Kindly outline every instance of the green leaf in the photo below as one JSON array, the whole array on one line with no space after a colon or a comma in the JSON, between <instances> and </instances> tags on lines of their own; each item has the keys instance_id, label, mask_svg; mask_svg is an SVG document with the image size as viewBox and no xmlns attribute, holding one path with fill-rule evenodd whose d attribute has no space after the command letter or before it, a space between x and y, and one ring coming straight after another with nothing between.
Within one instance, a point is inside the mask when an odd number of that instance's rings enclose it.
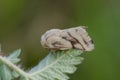
<instances>
[{"instance_id":1,"label":"green leaf","mask_svg":"<svg viewBox=\"0 0 120 80\"><path fill-rule=\"evenodd\" d=\"M67 80L70 78L65 74L69 73L70 74L75 72L77 68L76 69L76 65L80 64L82 62L83 58L78 55L81 55L82 51L78 50L73 50L75 49L63 51L50 52L37 66L36 66L27 72L24 71L20 69L20 68L13 64L14 63L18 63L20 59L18 57L20 54L21 50L19 49L15 51L10 55L8 57L4 57L0 56L0 80L12 80L19 77L20 80Z\"/></svg>"},{"instance_id":2,"label":"green leaf","mask_svg":"<svg viewBox=\"0 0 120 80\"><path fill-rule=\"evenodd\" d=\"M6 59L7 59L13 63L15 63L15 64L19 62L21 60L18 58L21 52L21 49L19 49L15 51L10 54Z\"/></svg>"},{"instance_id":3,"label":"green leaf","mask_svg":"<svg viewBox=\"0 0 120 80\"><path fill-rule=\"evenodd\" d=\"M15 79L16 78L20 76L16 71L12 71L12 75Z\"/></svg>"},{"instance_id":4,"label":"green leaf","mask_svg":"<svg viewBox=\"0 0 120 80\"><path fill-rule=\"evenodd\" d=\"M62 51L58 51L54 53L54 52L49 53L47 57L40 62L37 66L33 68L29 71L30 75L29 75L32 79L37 80L67 80L70 78L65 74L68 73L73 73L75 72L77 68L74 66L80 64L82 62L83 58L79 56L82 52L83 51L77 50L71 49L73 50Z\"/></svg>"},{"instance_id":5,"label":"green leaf","mask_svg":"<svg viewBox=\"0 0 120 80\"><path fill-rule=\"evenodd\" d=\"M20 55L21 50L19 49L17 50L12 53L7 57L3 57L1 60L3 61L1 62L0 60L0 80L11 80L18 77L19 76L18 72L17 74L15 70L10 68L11 64L14 63L13 65L19 62L21 60L17 57ZM4 62L7 64L6 66L4 63ZM8 66L9 64L9 68ZM2 56L1 55L1 57L2 57Z\"/></svg>"},{"instance_id":6,"label":"green leaf","mask_svg":"<svg viewBox=\"0 0 120 80\"><path fill-rule=\"evenodd\" d=\"M11 71L7 66L3 64L4 65L0 65L0 80L11 80L12 78Z\"/></svg>"}]
</instances>

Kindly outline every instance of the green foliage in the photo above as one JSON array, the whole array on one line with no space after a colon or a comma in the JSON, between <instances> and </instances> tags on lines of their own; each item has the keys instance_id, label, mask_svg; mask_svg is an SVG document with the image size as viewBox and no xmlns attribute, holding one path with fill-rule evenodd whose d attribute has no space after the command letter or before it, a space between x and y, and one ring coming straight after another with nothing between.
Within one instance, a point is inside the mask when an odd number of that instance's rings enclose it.
<instances>
[{"instance_id":1,"label":"green foliage","mask_svg":"<svg viewBox=\"0 0 120 80\"><path fill-rule=\"evenodd\" d=\"M21 52L21 49L19 49L17 50L12 53L11 52L11 56L10 54L6 59L7 59L13 63L17 63L21 60L18 58Z\"/></svg>"},{"instance_id":2,"label":"green foliage","mask_svg":"<svg viewBox=\"0 0 120 80\"><path fill-rule=\"evenodd\" d=\"M55 79L62 80L67 80L70 78L65 74L63 73L74 73L76 71L76 67L73 65L77 65L81 63L81 59L82 60L84 59L80 57L77 57L83 52L76 50L70 50L68 51L59 51L55 53L52 53L48 54L48 56L39 63L38 66L35 67L30 70L30 73L32 73L31 76L36 80L40 79L43 80L57 80Z\"/></svg>"},{"instance_id":3,"label":"green foliage","mask_svg":"<svg viewBox=\"0 0 120 80\"><path fill-rule=\"evenodd\" d=\"M11 66L8 64L4 64L4 62L0 62L0 80L10 80L19 76L17 75L16 71L13 70L7 66L7 65ZM15 51L10 55L7 57L2 58L5 59L5 63L7 60L9 64L9 61L13 63L17 63L21 60L17 57L20 55L21 50L19 49Z\"/></svg>"},{"instance_id":4,"label":"green foliage","mask_svg":"<svg viewBox=\"0 0 120 80\"><path fill-rule=\"evenodd\" d=\"M2 64L0 66L0 80L11 80L12 78L11 70L6 66L7 65Z\"/></svg>"},{"instance_id":5,"label":"green foliage","mask_svg":"<svg viewBox=\"0 0 120 80\"><path fill-rule=\"evenodd\" d=\"M40 61L38 65L34 67L30 70L27 72L26 72L22 70L18 67L13 64L15 64L19 62L21 60L17 57L20 55L21 50L20 49L15 51L12 54L7 57L4 57L0 56L0 80L11 80L17 78L19 76L20 76L20 80L67 80L70 78L65 74L68 73L73 73L75 72L77 68L74 66L80 64L83 59L83 58L79 56L82 52L83 51L77 50L68 50L64 51L50 52L41 62Z\"/></svg>"}]
</instances>

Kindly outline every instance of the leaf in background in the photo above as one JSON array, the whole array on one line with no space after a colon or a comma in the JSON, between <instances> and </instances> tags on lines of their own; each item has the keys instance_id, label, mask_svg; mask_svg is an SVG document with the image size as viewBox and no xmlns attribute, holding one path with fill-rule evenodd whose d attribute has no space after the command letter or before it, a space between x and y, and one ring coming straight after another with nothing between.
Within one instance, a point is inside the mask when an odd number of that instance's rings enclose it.
<instances>
[{"instance_id":1,"label":"leaf in background","mask_svg":"<svg viewBox=\"0 0 120 80\"><path fill-rule=\"evenodd\" d=\"M6 65L2 64L1 66L0 64L0 80L11 80L12 78L11 71Z\"/></svg>"},{"instance_id":2,"label":"leaf in background","mask_svg":"<svg viewBox=\"0 0 120 80\"><path fill-rule=\"evenodd\" d=\"M62 51L58 51L54 53L49 53L47 57L40 62L37 66L33 68L29 71L30 75L29 76L33 78L31 79L38 80L67 80L70 78L64 73L73 73L75 72L77 68L74 66L80 64L83 59L83 58L79 56L82 52L83 51L77 50L71 49L73 50Z\"/></svg>"},{"instance_id":3,"label":"leaf in background","mask_svg":"<svg viewBox=\"0 0 120 80\"><path fill-rule=\"evenodd\" d=\"M7 59L13 63L15 63L15 64L19 62L21 60L18 58L21 52L21 49L17 49L17 50L11 53L6 59Z\"/></svg>"}]
</instances>

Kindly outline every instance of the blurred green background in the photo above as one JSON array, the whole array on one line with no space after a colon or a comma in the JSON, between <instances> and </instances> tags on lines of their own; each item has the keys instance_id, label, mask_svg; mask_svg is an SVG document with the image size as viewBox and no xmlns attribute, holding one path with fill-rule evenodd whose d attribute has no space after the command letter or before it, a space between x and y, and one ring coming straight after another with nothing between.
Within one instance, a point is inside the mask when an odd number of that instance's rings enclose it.
<instances>
[{"instance_id":1,"label":"blurred green background","mask_svg":"<svg viewBox=\"0 0 120 80\"><path fill-rule=\"evenodd\" d=\"M30 68L38 63L38 61L42 59L48 52L48 50L42 48L40 42L40 36L47 30L53 28L58 28L62 29L66 28L75 27L81 25L89 26L87 30L93 39L95 44L95 50L91 52L87 52L82 55L85 59L82 64L78 66L78 69L75 74L70 75L71 79L69 80L120 80L120 27L120 0L0 0L0 43L2 44L2 48L3 52L7 54L19 48L23 49L22 50L22 54L21 56L22 60L22 64L25 68L26 69Z\"/></svg>"}]
</instances>

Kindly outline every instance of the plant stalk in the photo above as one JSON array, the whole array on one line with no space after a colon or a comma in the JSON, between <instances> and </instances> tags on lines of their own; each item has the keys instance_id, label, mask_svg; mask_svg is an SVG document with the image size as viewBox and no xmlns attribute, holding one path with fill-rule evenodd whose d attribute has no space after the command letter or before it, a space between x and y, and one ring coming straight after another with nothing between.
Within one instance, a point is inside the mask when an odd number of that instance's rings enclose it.
<instances>
[{"instance_id":1,"label":"plant stalk","mask_svg":"<svg viewBox=\"0 0 120 80\"><path fill-rule=\"evenodd\" d=\"M0 62L4 63L6 65L10 68L14 70L22 76L24 77L28 77L28 74L15 65L11 62L4 58L5 57L0 56Z\"/></svg>"}]
</instances>

